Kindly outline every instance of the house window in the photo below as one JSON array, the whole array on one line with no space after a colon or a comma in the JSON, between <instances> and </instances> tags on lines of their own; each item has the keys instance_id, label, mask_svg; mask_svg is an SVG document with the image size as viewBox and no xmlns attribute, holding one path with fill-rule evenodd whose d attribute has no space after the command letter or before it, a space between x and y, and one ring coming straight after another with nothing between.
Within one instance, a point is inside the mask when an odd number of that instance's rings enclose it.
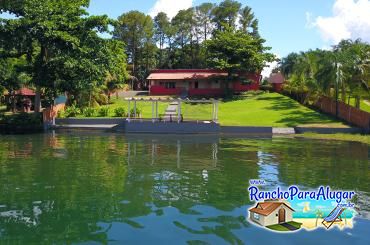
<instances>
[{"instance_id":1,"label":"house window","mask_svg":"<svg viewBox=\"0 0 370 245\"><path fill-rule=\"evenodd\" d=\"M176 83L174 82L166 82L165 84L165 88L168 89L175 89L176 87Z\"/></svg>"},{"instance_id":2,"label":"house window","mask_svg":"<svg viewBox=\"0 0 370 245\"><path fill-rule=\"evenodd\" d=\"M260 219L260 215L256 213L253 213L253 217L255 220L259 220Z\"/></svg>"},{"instance_id":3,"label":"house window","mask_svg":"<svg viewBox=\"0 0 370 245\"><path fill-rule=\"evenodd\" d=\"M241 85L250 85L254 82L253 81L248 79L244 79L242 80L241 81Z\"/></svg>"},{"instance_id":4,"label":"house window","mask_svg":"<svg viewBox=\"0 0 370 245\"><path fill-rule=\"evenodd\" d=\"M199 82L195 82L194 87L196 89L200 88L199 87Z\"/></svg>"}]
</instances>

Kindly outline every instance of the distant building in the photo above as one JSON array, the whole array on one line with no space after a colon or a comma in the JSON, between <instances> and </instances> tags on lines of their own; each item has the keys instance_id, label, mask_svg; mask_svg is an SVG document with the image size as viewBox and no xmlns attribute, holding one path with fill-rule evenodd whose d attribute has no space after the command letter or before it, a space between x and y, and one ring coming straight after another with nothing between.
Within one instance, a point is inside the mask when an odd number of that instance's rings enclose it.
<instances>
[{"instance_id":1,"label":"distant building","mask_svg":"<svg viewBox=\"0 0 370 245\"><path fill-rule=\"evenodd\" d=\"M293 214L294 210L290 206L288 202L280 200L265 200L265 202L260 202L253 208L249 210L250 215L250 219L256 223L262 226L268 226L293 221Z\"/></svg>"},{"instance_id":2,"label":"distant building","mask_svg":"<svg viewBox=\"0 0 370 245\"><path fill-rule=\"evenodd\" d=\"M205 69L189 69L185 70L179 69L175 69L171 70L155 70L148 76L147 80L149 81L150 93L152 95L174 95L197 96L223 96L227 88L236 93L252 90L258 90L261 79L262 78L260 74L236 74L233 81L227 82L226 80L228 75L225 71Z\"/></svg>"},{"instance_id":3,"label":"distant building","mask_svg":"<svg viewBox=\"0 0 370 245\"><path fill-rule=\"evenodd\" d=\"M273 87L274 91L279 92L282 90L282 87L284 83L285 78L284 77L280 72L276 73L272 73L269 78L269 82Z\"/></svg>"}]
</instances>

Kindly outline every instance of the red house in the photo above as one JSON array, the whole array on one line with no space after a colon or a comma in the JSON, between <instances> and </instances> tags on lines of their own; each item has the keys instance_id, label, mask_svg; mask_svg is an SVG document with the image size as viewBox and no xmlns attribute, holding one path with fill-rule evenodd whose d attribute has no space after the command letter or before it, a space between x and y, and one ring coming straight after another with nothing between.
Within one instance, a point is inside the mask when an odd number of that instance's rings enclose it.
<instances>
[{"instance_id":1,"label":"red house","mask_svg":"<svg viewBox=\"0 0 370 245\"><path fill-rule=\"evenodd\" d=\"M147 80L149 81L150 93L152 95L174 95L197 96L221 96L226 92L227 87L236 93L252 90L259 90L259 84L262 78L261 74L235 74L235 79L230 82L226 82L227 72L218 70L202 69L189 69L185 70L181 69L174 69L172 70L155 70L148 76Z\"/></svg>"},{"instance_id":2,"label":"red house","mask_svg":"<svg viewBox=\"0 0 370 245\"><path fill-rule=\"evenodd\" d=\"M284 77L280 72L276 73L273 73L270 75L269 82L273 87L274 91L279 92L283 91L282 90L285 78Z\"/></svg>"}]
</instances>

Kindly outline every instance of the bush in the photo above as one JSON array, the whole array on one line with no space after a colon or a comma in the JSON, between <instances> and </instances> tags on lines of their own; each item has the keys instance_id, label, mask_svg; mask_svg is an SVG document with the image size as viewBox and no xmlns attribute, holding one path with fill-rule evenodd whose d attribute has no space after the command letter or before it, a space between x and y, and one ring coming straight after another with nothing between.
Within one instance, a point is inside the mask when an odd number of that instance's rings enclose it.
<instances>
[{"instance_id":1,"label":"bush","mask_svg":"<svg viewBox=\"0 0 370 245\"><path fill-rule=\"evenodd\" d=\"M92 108L85 108L83 111L83 115L86 117L94 117L96 114L96 109Z\"/></svg>"},{"instance_id":2,"label":"bush","mask_svg":"<svg viewBox=\"0 0 370 245\"><path fill-rule=\"evenodd\" d=\"M65 111L63 110L59 110L57 114L57 118L65 118L66 116L65 115Z\"/></svg>"},{"instance_id":3,"label":"bush","mask_svg":"<svg viewBox=\"0 0 370 245\"><path fill-rule=\"evenodd\" d=\"M108 105L109 103L108 96L104 94L98 94L95 99L96 99L96 102L101 105Z\"/></svg>"},{"instance_id":4,"label":"bush","mask_svg":"<svg viewBox=\"0 0 370 245\"><path fill-rule=\"evenodd\" d=\"M109 108L107 107L101 107L98 112L98 116L101 117L108 117L109 112Z\"/></svg>"},{"instance_id":5,"label":"bush","mask_svg":"<svg viewBox=\"0 0 370 245\"><path fill-rule=\"evenodd\" d=\"M16 114L7 116L3 116L2 120L1 118L1 123L4 124L15 126L41 126L43 123L42 113L19 113L21 114Z\"/></svg>"},{"instance_id":6,"label":"bush","mask_svg":"<svg viewBox=\"0 0 370 245\"><path fill-rule=\"evenodd\" d=\"M76 116L81 114L81 110L75 106L73 105L68 107L67 107L64 113L66 115L64 116L68 118L71 117L76 117Z\"/></svg>"},{"instance_id":7,"label":"bush","mask_svg":"<svg viewBox=\"0 0 370 245\"><path fill-rule=\"evenodd\" d=\"M136 116L141 114L141 109L140 108L136 108L136 115L134 114L135 112L133 107L130 111L130 116L132 117L136 117Z\"/></svg>"},{"instance_id":8,"label":"bush","mask_svg":"<svg viewBox=\"0 0 370 245\"><path fill-rule=\"evenodd\" d=\"M125 117L126 115L126 113L125 108L121 107L117 108L114 110L114 113L115 117Z\"/></svg>"}]
</instances>

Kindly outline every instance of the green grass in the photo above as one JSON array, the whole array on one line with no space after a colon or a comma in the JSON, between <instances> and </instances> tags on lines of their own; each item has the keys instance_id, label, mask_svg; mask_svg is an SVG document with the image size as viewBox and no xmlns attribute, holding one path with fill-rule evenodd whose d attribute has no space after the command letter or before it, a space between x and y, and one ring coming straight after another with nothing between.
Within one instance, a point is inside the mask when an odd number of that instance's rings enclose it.
<instances>
[{"instance_id":1,"label":"green grass","mask_svg":"<svg viewBox=\"0 0 370 245\"><path fill-rule=\"evenodd\" d=\"M346 127L343 123L331 117L312 110L285 96L275 93L264 93L259 95L251 95L241 96L234 100L220 102L219 109L219 121L221 125L230 126L262 126L285 127L292 127L300 125L304 125L330 127ZM183 103L182 112L184 120L211 120L213 107L212 104L197 104ZM137 101L137 107L141 110L143 118L152 118L152 106L151 102ZM109 107L109 113L108 117L114 117L114 108L124 107L127 113L128 107L128 102L122 99L114 99L110 105L104 107ZM159 114L164 114L168 104L167 102L159 102ZM83 114L77 117L84 118ZM133 102L130 107L133 108Z\"/></svg>"},{"instance_id":2,"label":"green grass","mask_svg":"<svg viewBox=\"0 0 370 245\"><path fill-rule=\"evenodd\" d=\"M365 100L361 100L360 103L360 109L367 112L370 112L370 105L366 103L365 104ZM352 98L350 100L350 105L354 107L355 105L355 100L356 99ZM367 100L370 101L370 99ZM346 103L348 102L347 100Z\"/></svg>"},{"instance_id":3,"label":"green grass","mask_svg":"<svg viewBox=\"0 0 370 245\"><path fill-rule=\"evenodd\" d=\"M275 225L268 226L266 227L272 230L279 231L290 231L289 229L279 224L277 224ZM302 224L297 222L292 221L290 222L286 222L289 224L297 228L298 229L300 229Z\"/></svg>"},{"instance_id":4,"label":"green grass","mask_svg":"<svg viewBox=\"0 0 370 245\"><path fill-rule=\"evenodd\" d=\"M0 112L5 112L6 110L6 106L4 106L0 105Z\"/></svg>"},{"instance_id":5,"label":"green grass","mask_svg":"<svg viewBox=\"0 0 370 245\"><path fill-rule=\"evenodd\" d=\"M359 142L370 145L370 135L350 134L324 134L310 133L306 133L302 135L305 138L319 139L330 140L332 140L349 141L354 142Z\"/></svg>"},{"instance_id":6,"label":"green grass","mask_svg":"<svg viewBox=\"0 0 370 245\"><path fill-rule=\"evenodd\" d=\"M237 100L226 101L219 104L219 121L221 125L234 126L262 126L285 127L292 127L305 124L336 127L344 127L343 123L331 117L312 110L285 96L275 93L267 93L259 95L242 97ZM184 110L184 118L186 119L190 118L211 119L212 105L194 105L186 104Z\"/></svg>"}]
</instances>

